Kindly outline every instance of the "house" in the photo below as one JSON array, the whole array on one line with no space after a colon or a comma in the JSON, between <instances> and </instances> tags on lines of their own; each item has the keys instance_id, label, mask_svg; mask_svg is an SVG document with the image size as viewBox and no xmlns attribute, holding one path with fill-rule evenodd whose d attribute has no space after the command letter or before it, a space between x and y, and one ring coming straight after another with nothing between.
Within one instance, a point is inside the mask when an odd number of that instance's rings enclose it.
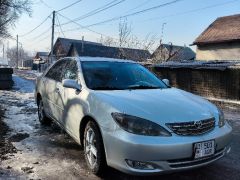
<instances>
[{"instance_id":1,"label":"house","mask_svg":"<svg viewBox=\"0 0 240 180\"><path fill-rule=\"evenodd\" d=\"M34 58L33 57L33 62L32 69L35 70L39 70L42 64L45 64L48 60L49 52L37 52Z\"/></svg>"},{"instance_id":2,"label":"house","mask_svg":"<svg viewBox=\"0 0 240 180\"><path fill-rule=\"evenodd\" d=\"M156 62L174 61L189 60L194 60L196 55L195 56L195 52L190 48L185 46L178 46L170 44L161 44L153 53L151 56L151 59Z\"/></svg>"},{"instance_id":3,"label":"house","mask_svg":"<svg viewBox=\"0 0 240 180\"><path fill-rule=\"evenodd\" d=\"M97 45L101 46L103 44L99 43L93 42L82 40L73 39L63 38L57 38L57 39L53 47L53 54L56 60L60 59L58 58L66 57L68 53L70 48L73 43L82 44L84 43L84 45ZM50 54L51 56L51 53Z\"/></svg>"},{"instance_id":4,"label":"house","mask_svg":"<svg viewBox=\"0 0 240 180\"><path fill-rule=\"evenodd\" d=\"M46 63L48 58L49 52L37 52L33 60L35 64L39 64Z\"/></svg>"},{"instance_id":5,"label":"house","mask_svg":"<svg viewBox=\"0 0 240 180\"><path fill-rule=\"evenodd\" d=\"M201 33L199 37L193 42L193 45L197 45L197 51L196 59L199 60L207 60L205 61L214 60L240 60L240 14L236 14L238 15L234 15L222 17L217 18L206 30Z\"/></svg>"},{"instance_id":6,"label":"house","mask_svg":"<svg viewBox=\"0 0 240 180\"><path fill-rule=\"evenodd\" d=\"M140 49L123 48L115 47L100 45L84 43L73 43L70 48L69 52L68 52L67 56L81 56L100 57L116 58L125 59L129 59L137 61L144 61L151 57L149 51Z\"/></svg>"}]
</instances>

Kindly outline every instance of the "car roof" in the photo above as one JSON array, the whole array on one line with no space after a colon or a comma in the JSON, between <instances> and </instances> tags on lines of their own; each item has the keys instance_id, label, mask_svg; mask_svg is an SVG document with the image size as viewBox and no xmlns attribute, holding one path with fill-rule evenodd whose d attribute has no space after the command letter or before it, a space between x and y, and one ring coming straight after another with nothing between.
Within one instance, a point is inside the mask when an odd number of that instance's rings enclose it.
<instances>
[{"instance_id":1,"label":"car roof","mask_svg":"<svg viewBox=\"0 0 240 180\"><path fill-rule=\"evenodd\" d=\"M127 63L125 62L132 63L136 63L136 62L132 60L122 59L111 58L101 57L77 57L76 60L78 60L82 62L83 61L103 61L107 62L105 61L110 62L123 62Z\"/></svg>"}]
</instances>

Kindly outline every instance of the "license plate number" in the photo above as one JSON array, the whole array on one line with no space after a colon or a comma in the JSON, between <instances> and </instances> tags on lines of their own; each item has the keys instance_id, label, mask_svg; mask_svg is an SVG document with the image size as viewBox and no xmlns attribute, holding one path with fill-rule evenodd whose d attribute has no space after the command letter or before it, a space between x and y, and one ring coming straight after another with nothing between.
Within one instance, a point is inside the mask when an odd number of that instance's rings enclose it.
<instances>
[{"instance_id":1,"label":"license plate number","mask_svg":"<svg viewBox=\"0 0 240 180\"><path fill-rule=\"evenodd\" d=\"M195 155L194 157L195 159L204 157L209 156L214 154L215 150L214 140L210 140L212 141L208 141L196 143L194 145L194 149Z\"/></svg>"}]
</instances>

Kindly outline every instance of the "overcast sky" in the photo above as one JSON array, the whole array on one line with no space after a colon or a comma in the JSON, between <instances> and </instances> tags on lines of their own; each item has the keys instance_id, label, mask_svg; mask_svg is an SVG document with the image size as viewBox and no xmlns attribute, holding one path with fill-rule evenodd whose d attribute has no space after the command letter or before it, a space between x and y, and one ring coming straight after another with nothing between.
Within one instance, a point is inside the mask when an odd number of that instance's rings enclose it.
<instances>
[{"instance_id":1,"label":"overcast sky","mask_svg":"<svg viewBox=\"0 0 240 180\"><path fill-rule=\"evenodd\" d=\"M229 15L238 14L240 7L240 0L182 0L171 4L143 13L128 17L127 20L132 27L132 33L140 39L144 39L149 34L156 35L156 40L158 43L162 33L162 24L165 23L163 34L163 42L167 43L171 42L176 45L190 45L198 35L214 21L217 17ZM32 7L33 13L31 18L26 15L23 15L16 24L15 28L11 29L11 33L14 38L19 33L19 42L21 42L24 48L30 51L45 51L50 49L51 33L51 17L37 29L30 33L27 33L34 28L50 15L53 10L58 10L69 5L70 4L76 2L76 0L35 0ZM81 20L77 22L83 26L94 24L111 18L118 17L166 3L175 1L173 0L115 0L120 3L106 10ZM85 40L96 41L102 36L100 35L118 38L118 30L119 18L118 20L94 26L89 27L91 31L84 29L80 29L73 31L67 31L73 29L80 27L74 23L70 23L61 27L65 37L68 38L80 39L84 35ZM66 9L58 12L68 18L73 19L80 17L95 9L104 6L113 0L82 0L82 1ZM56 24L61 24L67 22L68 20L57 14ZM60 27L56 25L55 32L55 41L58 36L63 37ZM9 43L10 47L15 45L16 43L10 40Z\"/></svg>"}]
</instances>

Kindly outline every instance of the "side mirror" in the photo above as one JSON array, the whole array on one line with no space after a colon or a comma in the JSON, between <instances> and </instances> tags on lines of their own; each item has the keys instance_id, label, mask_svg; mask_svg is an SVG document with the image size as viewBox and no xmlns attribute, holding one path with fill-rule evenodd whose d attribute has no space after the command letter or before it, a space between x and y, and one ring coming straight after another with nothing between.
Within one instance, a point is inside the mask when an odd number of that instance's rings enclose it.
<instances>
[{"instance_id":1,"label":"side mirror","mask_svg":"<svg viewBox=\"0 0 240 180\"><path fill-rule=\"evenodd\" d=\"M64 79L62 82L63 87L75 89L79 91L81 90L81 85L78 84L76 80L68 79Z\"/></svg>"},{"instance_id":2,"label":"side mirror","mask_svg":"<svg viewBox=\"0 0 240 180\"><path fill-rule=\"evenodd\" d=\"M170 86L169 80L167 79L162 79L163 82L168 86Z\"/></svg>"}]
</instances>

